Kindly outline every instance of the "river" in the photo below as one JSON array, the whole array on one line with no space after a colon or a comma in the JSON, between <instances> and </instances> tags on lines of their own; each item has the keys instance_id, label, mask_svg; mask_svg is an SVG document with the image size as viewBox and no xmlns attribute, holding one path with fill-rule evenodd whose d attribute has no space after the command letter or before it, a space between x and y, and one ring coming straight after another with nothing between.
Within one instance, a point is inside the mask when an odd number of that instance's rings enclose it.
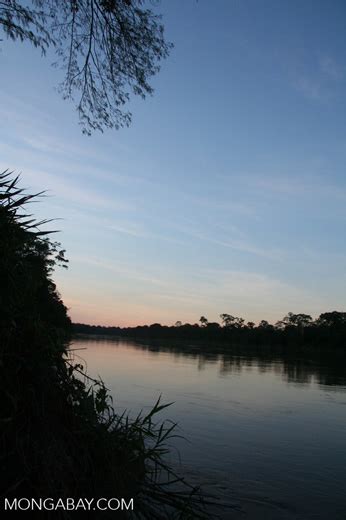
<instances>
[{"instance_id":1,"label":"river","mask_svg":"<svg viewBox=\"0 0 346 520\"><path fill-rule=\"evenodd\" d=\"M223 519L276 520L344 520L346 516L346 365L342 358L331 364L323 358L282 357L271 354L222 352L195 345L177 345L172 341L163 345L122 339L80 338L74 340L72 347L77 361L82 360L90 375L101 377L112 394L116 408L120 412L125 409L131 414L149 410L161 394L163 402L174 402L162 414L162 419L169 418L178 423L180 435L186 438L174 440L171 455L172 461L190 482L201 485L207 492L212 493L224 507L217 511Z\"/></svg>"}]
</instances>

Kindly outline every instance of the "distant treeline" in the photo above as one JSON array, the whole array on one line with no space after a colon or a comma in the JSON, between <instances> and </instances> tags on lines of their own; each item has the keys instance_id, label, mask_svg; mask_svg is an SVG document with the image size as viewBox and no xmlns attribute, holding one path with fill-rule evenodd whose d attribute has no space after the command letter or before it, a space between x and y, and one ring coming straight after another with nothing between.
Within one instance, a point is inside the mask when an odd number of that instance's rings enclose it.
<instances>
[{"instance_id":1,"label":"distant treeline","mask_svg":"<svg viewBox=\"0 0 346 520\"><path fill-rule=\"evenodd\" d=\"M199 323L191 324L178 321L172 327L156 323L149 325L122 328L114 326L105 327L78 323L73 324L74 333L84 334L107 335L144 338L170 338L194 340L209 340L226 342L234 344L264 345L320 345L346 347L346 312L332 311L323 313L314 321L310 315L304 314L296 314L289 312L284 318L273 325L265 320L260 321L258 325L253 322L247 322L243 319L227 314L220 314L221 323L208 321L203 315L200 319Z\"/></svg>"}]
</instances>

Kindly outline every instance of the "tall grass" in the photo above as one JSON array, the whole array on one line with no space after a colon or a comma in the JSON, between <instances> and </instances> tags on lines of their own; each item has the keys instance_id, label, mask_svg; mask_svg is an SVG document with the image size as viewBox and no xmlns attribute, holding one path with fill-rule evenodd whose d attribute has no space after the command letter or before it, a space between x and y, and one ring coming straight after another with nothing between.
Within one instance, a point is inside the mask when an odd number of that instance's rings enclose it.
<instances>
[{"instance_id":1,"label":"tall grass","mask_svg":"<svg viewBox=\"0 0 346 520\"><path fill-rule=\"evenodd\" d=\"M141 412L134 418L130 419L126 412L119 415L114 409L112 398L101 379L96 380L87 375L82 364L73 364L73 355L67 362L81 377L85 385L85 394L90 401L93 410L97 411L99 424L104 426L107 435L106 442L110 454L115 444L122 453L127 453L128 472L121 470L122 478L129 482L130 488L135 496L135 509L131 514L134 518L143 519L202 519L211 518L206 511L206 507L209 501L201 492L199 488L190 485L183 477L178 475L165 460L166 455L170 452L169 441L178 436L176 432L176 424L168 420L163 422L158 420L158 416L163 409L168 407L173 403L161 404L161 396L148 413Z\"/></svg>"}]
</instances>

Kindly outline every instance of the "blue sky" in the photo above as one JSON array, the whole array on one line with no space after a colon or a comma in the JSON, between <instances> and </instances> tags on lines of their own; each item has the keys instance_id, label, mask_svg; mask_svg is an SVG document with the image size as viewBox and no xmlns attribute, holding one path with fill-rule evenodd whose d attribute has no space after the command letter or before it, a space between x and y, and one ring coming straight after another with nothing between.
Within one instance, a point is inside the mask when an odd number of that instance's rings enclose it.
<instances>
[{"instance_id":1,"label":"blue sky","mask_svg":"<svg viewBox=\"0 0 346 520\"><path fill-rule=\"evenodd\" d=\"M163 13L167 38L176 45L153 84L156 94L145 101L134 99L129 107L134 114L131 128L89 136L82 136L72 104L61 100L55 88L61 78L59 71L49 66L54 57L41 58L39 51L20 43L1 42L0 167L22 172L22 183L33 191L47 189L48 196L33 207L38 217L63 218L55 223L71 264L68 271L57 270L56 282L74 320L102 324L173 323L177 320L196 322L202 314L214 321L222 311L254 321L264 318L274 322L289 311L316 314L326 310L345 310L346 130L346 9L345 2L225 0L162 0L159 10Z\"/></svg>"}]
</instances>

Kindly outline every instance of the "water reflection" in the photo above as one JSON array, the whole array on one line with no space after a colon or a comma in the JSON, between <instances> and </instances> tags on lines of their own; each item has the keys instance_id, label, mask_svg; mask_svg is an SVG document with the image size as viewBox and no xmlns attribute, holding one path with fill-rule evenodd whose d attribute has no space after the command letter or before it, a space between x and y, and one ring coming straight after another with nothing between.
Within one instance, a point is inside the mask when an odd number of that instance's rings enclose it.
<instances>
[{"instance_id":1,"label":"water reflection","mask_svg":"<svg viewBox=\"0 0 346 520\"><path fill-rule=\"evenodd\" d=\"M345 357L341 352L305 352L285 353L275 350L223 349L215 345L203 345L163 342L144 343L139 341L93 337L76 339L72 348L87 348L77 353L85 360L92 375L100 375L111 391L118 409L122 411L126 409L136 413L141 409L149 409L161 393L165 402L175 402L174 406L164 410L167 418L179 423L182 435L190 442L176 439L176 445L185 464L182 470L189 480L218 495L222 504L235 504L241 508L241 513L229 511L221 515L223 519L312 520L330 518L344 520L346 508L344 485L346 478L346 461L345 438L346 434L345 397L346 388Z\"/></svg>"},{"instance_id":2,"label":"water reflection","mask_svg":"<svg viewBox=\"0 0 346 520\"><path fill-rule=\"evenodd\" d=\"M243 348L227 348L220 346L212 346L201 344L154 342L149 343L135 340L113 338L111 341L102 337L81 336L80 339L91 344L103 344L124 345L144 351L156 356L163 352L169 352L176 361L186 358L195 360L197 369L203 371L211 364L217 364L219 368L219 375L223 377L234 374L240 374L243 370L254 369L263 374L270 372L275 373L288 383L297 383L301 385L309 385L314 382L322 386L346 386L346 372L345 368L346 354L338 350L325 352L321 351L314 353L313 351L303 352L297 357L296 351L291 355L286 352L278 352L274 349L266 348L257 349Z\"/></svg>"}]
</instances>

